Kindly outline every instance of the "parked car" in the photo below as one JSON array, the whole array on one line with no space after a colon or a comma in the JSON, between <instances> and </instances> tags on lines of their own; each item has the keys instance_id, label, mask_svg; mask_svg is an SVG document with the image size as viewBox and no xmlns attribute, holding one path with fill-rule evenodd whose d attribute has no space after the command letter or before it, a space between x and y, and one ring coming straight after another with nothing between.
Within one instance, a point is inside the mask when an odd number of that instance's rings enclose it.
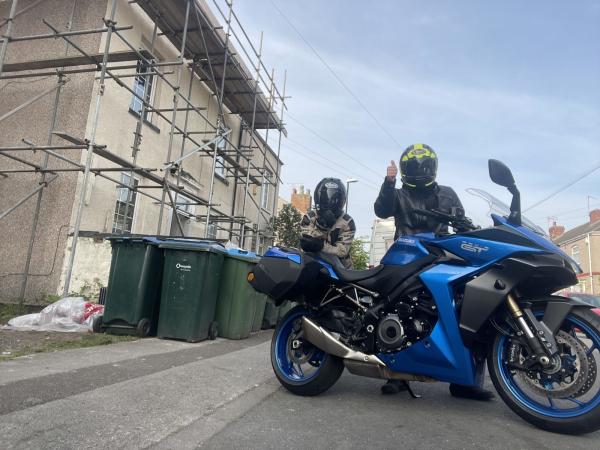
<instances>
[{"instance_id":1,"label":"parked car","mask_svg":"<svg viewBox=\"0 0 600 450\"><path fill-rule=\"evenodd\" d=\"M590 294L573 292L568 292L566 296L585 302L596 307L592 310L597 314L600 315L600 296Z\"/></svg>"}]
</instances>

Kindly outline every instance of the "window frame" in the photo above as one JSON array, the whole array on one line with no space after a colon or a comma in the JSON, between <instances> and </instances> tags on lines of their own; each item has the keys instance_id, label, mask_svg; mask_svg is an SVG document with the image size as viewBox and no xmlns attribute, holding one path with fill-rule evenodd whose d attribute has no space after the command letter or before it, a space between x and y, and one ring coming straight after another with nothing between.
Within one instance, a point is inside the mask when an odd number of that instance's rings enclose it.
<instances>
[{"instance_id":1,"label":"window frame","mask_svg":"<svg viewBox=\"0 0 600 450\"><path fill-rule=\"evenodd\" d=\"M578 264L581 264L581 252L579 246L580 245L574 244L571 248L571 256L574 261Z\"/></svg>"},{"instance_id":2,"label":"window frame","mask_svg":"<svg viewBox=\"0 0 600 450\"><path fill-rule=\"evenodd\" d=\"M213 222L212 222L208 224L208 230L206 234L207 238L210 239L216 240L218 235L218 229L217 225Z\"/></svg>"},{"instance_id":3,"label":"window frame","mask_svg":"<svg viewBox=\"0 0 600 450\"><path fill-rule=\"evenodd\" d=\"M216 178L225 183L228 184L227 177L227 164L225 158L217 153L215 162L214 171ZM228 146L228 142L226 138L223 138L213 143L212 148L213 152L215 150L220 151L218 150L226 151ZM221 132L225 133L231 129L221 125ZM214 137L217 138L218 130Z\"/></svg>"},{"instance_id":4,"label":"window frame","mask_svg":"<svg viewBox=\"0 0 600 450\"><path fill-rule=\"evenodd\" d=\"M266 169L265 170L263 182L261 188L261 194L260 203L261 209L266 210L268 206L271 188L271 180L274 174L270 170Z\"/></svg>"},{"instance_id":5,"label":"window frame","mask_svg":"<svg viewBox=\"0 0 600 450\"><path fill-rule=\"evenodd\" d=\"M117 189L111 229L112 234L131 234L134 228L137 208L137 202L138 198L136 189L139 185L140 179L125 172L121 172L121 183L124 185L129 185L129 180L133 179L133 189L127 188L117 185ZM131 224L128 230L127 228L127 217L123 214L119 214L119 203L123 204L128 213L131 212ZM123 218L123 222L119 222L118 216ZM126 196L125 200L122 199L124 191ZM126 208L129 203L129 209Z\"/></svg>"},{"instance_id":6,"label":"window frame","mask_svg":"<svg viewBox=\"0 0 600 450\"><path fill-rule=\"evenodd\" d=\"M150 87L149 92L146 92L145 102L151 106L154 106L154 103L156 91L156 80L155 79L156 75L137 75L134 77L134 82L132 90L142 98L145 90L145 83L141 92L138 92L138 80L142 79L150 83ZM141 115L142 108L144 108L144 104L137 95L133 95L129 105L129 110L133 113L139 116ZM136 73L145 73L150 71L150 66L146 65L141 60L137 60ZM143 120L146 122L151 124L154 117L153 111L146 108L144 111L144 115ZM157 59L151 59L150 63L156 63ZM136 103L139 103L139 110L137 107Z\"/></svg>"}]
</instances>

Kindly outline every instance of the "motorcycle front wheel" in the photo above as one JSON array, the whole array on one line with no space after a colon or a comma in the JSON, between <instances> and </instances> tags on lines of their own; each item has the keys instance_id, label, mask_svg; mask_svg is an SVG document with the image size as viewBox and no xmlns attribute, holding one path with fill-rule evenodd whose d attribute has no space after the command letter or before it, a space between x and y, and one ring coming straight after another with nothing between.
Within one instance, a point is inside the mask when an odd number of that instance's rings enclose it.
<instances>
[{"instance_id":1,"label":"motorcycle front wheel","mask_svg":"<svg viewBox=\"0 0 600 450\"><path fill-rule=\"evenodd\" d=\"M560 360L553 369L542 370L533 368L527 371L515 369L509 365L509 358L525 360L528 352L509 336L499 333L493 341L488 357L488 365L490 376L497 391L505 403L517 414L530 423L542 429L553 432L576 435L592 432L600 429L600 378L597 373L600 366L600 317L588 309L577 308L571 311L555 335L560 351Z\"/></svg>"},{"instance_id":2,"label":"motorcycle front wheel","mask_svg":"<svg viewBox=\"0 0 600 450\"><path fill-rule=\"evenodd\" d=\"M301 306L297 306L289 311L280 321L276 328L271 341L271 361L274 372L280 383L288 390L296 395L307 396L315 396L324 392L334 385L341 375L344 369L343 361L339 358L324 352L302 338L302 317L309 316L310 312Z\"/></svg>"}]
</instances>

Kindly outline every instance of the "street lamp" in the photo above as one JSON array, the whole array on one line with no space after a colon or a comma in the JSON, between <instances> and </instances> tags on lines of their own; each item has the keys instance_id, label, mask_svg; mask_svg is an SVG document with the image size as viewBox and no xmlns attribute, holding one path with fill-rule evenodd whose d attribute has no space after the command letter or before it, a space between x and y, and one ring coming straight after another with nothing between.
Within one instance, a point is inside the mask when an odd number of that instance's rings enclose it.
<instances>
[{"instance_id":1,"label":"street lamp","mask_svg":"<svg viewBox=\"0 0 600 450\"><path fill-rule=\"evenodd\" d=\"M346 195L347 197L346 200L345 210L346 214L348 210L349 196L349 187L351 183L354 183L359 181L356 179L347 179L346 182Z\"/></svg>"}]
</instances>

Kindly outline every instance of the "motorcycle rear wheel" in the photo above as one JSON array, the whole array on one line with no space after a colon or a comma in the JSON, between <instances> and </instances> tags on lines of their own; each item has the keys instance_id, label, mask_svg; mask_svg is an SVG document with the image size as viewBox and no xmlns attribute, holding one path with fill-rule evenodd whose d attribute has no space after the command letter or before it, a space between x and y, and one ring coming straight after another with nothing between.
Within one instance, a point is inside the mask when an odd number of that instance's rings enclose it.
<instances>
[{"instance_id":1,"label":"motorcycle rear wheel","mask_svg":"<svg viewBox=\"0 0 600 450\"><path fill-rule=\"evenodd\" d=\"M289 391L299 396L316 396L326 391L334 385L340 377L344 369L343 361L339 358L324 352L296 336L300 331L302 317L311 314L305 308L298 306L289 311L280 321L276 328L271 341L271 361L274 372L279 382Z\"/></svg>"},{"instance_id":2,"label":"motorcycle rear wheel","mask_svg":"<svg viewBox=\"0 0 600 450\"><path fill-rule=\"evenodd\" d=\"M576 435L589 433L600 429L600 378L597 373L600 366L600 317L589 309L577 308L571 311L561 326L561 330L571 336L570 340L579 346L579 356L584 349L588 361L582 365L579 361L579 371L585 365L588 377L585 381L585 386L576 386L570 395L561 395L556 391L568 392L568 383L539 380L529 378L521 371L510 369L507 365L507 356L510 343L508 337L500 333L495 338L488 353L488 369L493 383L499 395L512 410L526 421L542 429L558 433ZM565 356L573 360L573 364L577 364L578 353Z\"/></svg>"}]
</instances>

